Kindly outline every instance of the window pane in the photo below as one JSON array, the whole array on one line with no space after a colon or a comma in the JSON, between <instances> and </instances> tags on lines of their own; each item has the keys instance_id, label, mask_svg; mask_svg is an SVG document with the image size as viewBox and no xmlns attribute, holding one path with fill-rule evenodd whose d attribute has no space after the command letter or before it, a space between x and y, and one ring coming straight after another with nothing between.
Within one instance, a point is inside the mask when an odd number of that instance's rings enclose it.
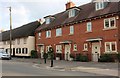
<instances>
[{"instance_id":1,"label":"window pane","mask_svg":"<svg viewBox=\"0 0 120 78\"><path fill-rule=\"evenodd\" d=\"M115 20L114 19L110 19L110 23L111 27L114 27L115 25Z\"/></svg>"},{"instance_id":2,"label":"window pane","mask_svg":"<svg viewBox=\"0 0 120 78\"><path fill-rule=\"evenodd\" d=\"M106 43L106 51L108 51L109 53L110 49L110 43Z\"/></svg>"},{"instance_id":3,"label":"window pane","mask_svg":"<svg viewBox=\"0 0 120 78\"><path fill-rule=\"evenodd\" d=\"M92 26L91 22L88 22L87 25L87 31L92 31Z\"/></svg>"},{"instance_id":4,"label":"window pane","mask_svg":"<svg viewBox=\"0 0 120 78\"><path fill-rule=\"evenodd\" d=\"M70 26L70 34L73 34L74 32L74 27L72 26Z\"/></svg>"},{"instance_id":5,"label":"window pane","mask_svg":"<svg viewBox=\"0 0 120 78\"><path fill-rule=\"evenodd\" d=\"M112 51L116 51L115 44L116 43L112 43Z\"/></svg>"},{"instance_id":6,"label":"window pane","mask_svg":"<svg viewBox=\"0 0 120 78\"><path fill-rule=\"evenodd\" d=\"M61 36L62 34L62 29L60 28L58 29L56 29L56 36Z\"/></svg>"},{"instance_id":7,"label":"window pane","mask_svg":"<svg viewBox=\"0 0 120 78\"><path fill-rule=\"evenodd\" d=\"M105 28L108 28L109 26L109 20L107 18L105 21Z\"/></svg>"}]
</instances>

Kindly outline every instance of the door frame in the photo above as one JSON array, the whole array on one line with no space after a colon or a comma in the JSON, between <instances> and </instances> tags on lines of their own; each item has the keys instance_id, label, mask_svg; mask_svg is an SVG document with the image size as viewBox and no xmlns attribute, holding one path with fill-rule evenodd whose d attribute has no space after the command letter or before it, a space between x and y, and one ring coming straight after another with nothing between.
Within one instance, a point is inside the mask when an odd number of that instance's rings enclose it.
<instances>
[{"instance_id":1,"label":"door frame","mask_svg":"<svg viewBox=\"0 0 120 78\"><path fill-rule=\"evenodd\" d=\"M70 44L66 44L64 45L65 47L64 51L65 53L65 60L68 60L66 61L70 60L71 47ZM66 51L66 47L68 47L69 45L69 52ZM67 55L67 53L68 53L68 54Z\"/></svg>"},{"instance_id":2,"label":"door frame","mask_svg":"<svg viewBox=\"0 0 120 78\"><path fill-rule=\"evenodd\" d=\"M98 58L96 61L94 58L97 58L95 57L99 58L101 54L100 49L101 51L100 47L101 49L101 44L98 42L94 42L96 43L92 43L92 57L92 61L97 62L98 62ZM96 54L94 51L93 50L94 50L93 47L94 46L97 45L98 46L99 44L99 49Z\"/></svg>"}]
</instances>

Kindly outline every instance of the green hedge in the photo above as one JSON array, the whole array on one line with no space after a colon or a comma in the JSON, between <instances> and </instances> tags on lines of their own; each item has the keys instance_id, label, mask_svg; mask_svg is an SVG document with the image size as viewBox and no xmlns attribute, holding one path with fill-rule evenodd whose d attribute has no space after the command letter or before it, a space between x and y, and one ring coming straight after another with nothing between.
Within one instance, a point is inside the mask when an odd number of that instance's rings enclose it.
<instances>
[{"instance_id":1,"label":"green hedge","mask_svg":"<svg viewBox=\"0 0 120 78\"><path fill-rule=\"evenodd\" d=\"M100 62L114 62L115 61L113 57L112 58L112 54L104 54L100 56L99 61Z\"/></svg>"},{"instance_id":2,"label":"green hedge","mask_svg":"<svg viewBox=\"0 0 120 78\"><path fill-rule=\"evenodd\" d=\"M88 56L83 55L79 54L77 54L76 57L76 61L84 62L88 62Z\"/></svg>"},{"instance_id":3,"label":"green hedge","mask_svg":"<svg viewBox=\"0 0 120 78\"><path fill-rule=\"evenodd\" d=\"M33 50L31 50L31 58L37 58L38 56L37 55L37 51Z\"/></svg>"}]
</instances>

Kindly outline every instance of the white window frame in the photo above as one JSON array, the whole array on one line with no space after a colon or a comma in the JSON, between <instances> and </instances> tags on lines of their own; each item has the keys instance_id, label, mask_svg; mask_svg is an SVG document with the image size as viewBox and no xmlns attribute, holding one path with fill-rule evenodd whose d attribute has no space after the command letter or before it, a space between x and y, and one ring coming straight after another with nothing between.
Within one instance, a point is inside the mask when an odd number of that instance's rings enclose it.
<instances>
[{"instance_id":1,"label":"white window frame","mask_svg":"<svg viewBox=\"0 0 120 78\"><path fill-rule=\"evenodd\" d=\"M46 46L46 54L48 52L50 47L52 46L50 45L48 46Z\"/></svg>"},{"instance_id":2,"label":"white window frame","mask_svg":"<svg viewBox=\"0 0 120 78\"><path fill-rule=\"evenodd\" d=\"M62 53L62 45L56 45L56 53Z\"/></svg>"},{"instance_id":3,"label":"white window frame","mask_svg":"<svg viewBox=\"0 0 120 78\"><path fill-rule=\"evenodd\" d=\"M95 4L96 10L99 10L104 8L104 2L96 2Z\"/></svg>"},{"instance_id":4,"label":"white window frame","mask_svg":"<svg viewBox=\"0 0 120 78\"><path fill-rule=\"evenodd\" d=\"M105 29L115 28L116 26L116 21L115 17L110 18L104 19L104 30ZM109 21L109 27L107 27L105 26L106 24L106 20ZM111 26L111 20L114 20L114 26Z\"/></svg>"},{"instance_id":5,"label":"white window frame","mask_svg":"<svg viewBox=\"0 0 120 78\"><path fill-rule=\"evenodd\" d=\"M105 43L105 52L110 52L108 53L113 52L117 52L117 43L115 42L106 42ZM112 44L114 43L115 45L115 51L112 51ZM110 51L107 51L107 46L106 45L109 44L110 46Z\"/></svg>"},{"instance_id":6,"label":"white window frame","mask_svg":"<svg viewBox=\"0 0 120 78\"><path fill-rule=\"evenodd\" d=\"M51 36L51 30L47 30L49 31L46 31L46 38L50 38Z\"/></svg>"},{"instance_id":7,"label":"white window frame","mask_svg":"<svg viewBox=\"0 0 120 78\"><path fill-rule=\"evenodd\" d=\"M38 39L41 39L41 32L39 32L38 35Z\"/></svg>"},{"instance_id":8,"label":"white window frame","mask_svg":"<svg viewBox=\"0 0 120 78\"><path fill-rule=\"evenodd\" d=\"M57 30L56 28L56 36L62 36L62 28L58 28Z\"/></svg>"},{"instance_id":9,"label":"white window frame","mask_svg":"<svg viewBox=\"0 0 120 78\"><path fill-rule=\"evenodd\" d=\"M92 32L92 22L88 22L87 24L87 28L86 26L87 29L87 32Z\"/></svg>"},{"instance_id":10,"label":"white window frame","mask_svg":"<svg viewBox=\"0 0 120 78\"><path fill-rule=\"evenodd\" d=\"M46 24L50 24L50 18L48 17L49 18L45 18L45 22Z\"/></svg>"},{"instance_id":11,"label":"white window frame","mask_svg":"<svg viewBox=\"0 0 120 78\"><path fill-rule=\"evenodd\" d=\"M72 17L76 16L75 15L75 9L70 9L69 12L69 18Z\"/></svg>"},{"instance_id":12,"label":"white window frame","mask_svg":"<svg viewBox=\"0 0 120 78\"><path fill-rule=\"evenodd\" d=\"M74 44L73 47L73 51L77 51L77 44Z\"/></svg>"},{"instance_id":13,"label":"white window frame","mask_svg":"<svg viewBox=\"0 0 120 78\"><path fill-rule=\"evenodd\" d=\"M84 48L83 49L84 51L88 51L88 43L84 43Z\"/></svg>"},{"instance_id":14,"label":"white window frame","mask_svg":"<svg viewBox=\"0 0 120 78\"><path fill-rule=\"evenodd\" d=\"M74 34L74 26L70 26L70 35L73 34Z\"/></svg>"}]
</instances>

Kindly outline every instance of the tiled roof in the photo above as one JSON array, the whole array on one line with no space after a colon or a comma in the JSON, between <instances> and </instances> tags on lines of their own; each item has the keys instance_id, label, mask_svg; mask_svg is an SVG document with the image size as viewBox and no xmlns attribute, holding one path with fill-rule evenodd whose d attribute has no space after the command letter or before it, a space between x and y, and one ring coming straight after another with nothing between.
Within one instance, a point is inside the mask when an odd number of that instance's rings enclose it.
<instances>
[{"instance_id":1,"label":"tiled roof","mask_svg":"<svg viewBox=\"0 0 120 78\"><path fill-rule=\"evenodd\" d=\"M120 7L120 2L109 2L107 6L103 9L96 11L95 8L95 3L90 3L77 7L80 8L79 14L78 12L77 15L75 17L69 18L68 16L69 14L67 13L69 13L67 9L66 11L56 14L52 16L56 18L49 24L47 24L43 23L40 27L36 29L36 33L37 32L44 30L48 30L52 28L56 28L57 26L61 26L71 23L80 21L86 19L95 17L104 15L109 14L120 12L119 5Z\"/></svg>"},{"instance_id":2,"label":"tiled roof","mask_svg":"<svg viewBox=\"0 0 120 78\"><path fill-rule=\"evenodd\" d=\"M34 21L36 22L32 22L17 28L13 29L12 32L12 39L21 38L21 37L34 36L34 31L35 33L36 28L38 28L40 24L38 21ZM8 30L9 31L5 31L1 33L2 35L2 40L5 41L10 39L10 31Z\"/></svg>"}]
</instances>

